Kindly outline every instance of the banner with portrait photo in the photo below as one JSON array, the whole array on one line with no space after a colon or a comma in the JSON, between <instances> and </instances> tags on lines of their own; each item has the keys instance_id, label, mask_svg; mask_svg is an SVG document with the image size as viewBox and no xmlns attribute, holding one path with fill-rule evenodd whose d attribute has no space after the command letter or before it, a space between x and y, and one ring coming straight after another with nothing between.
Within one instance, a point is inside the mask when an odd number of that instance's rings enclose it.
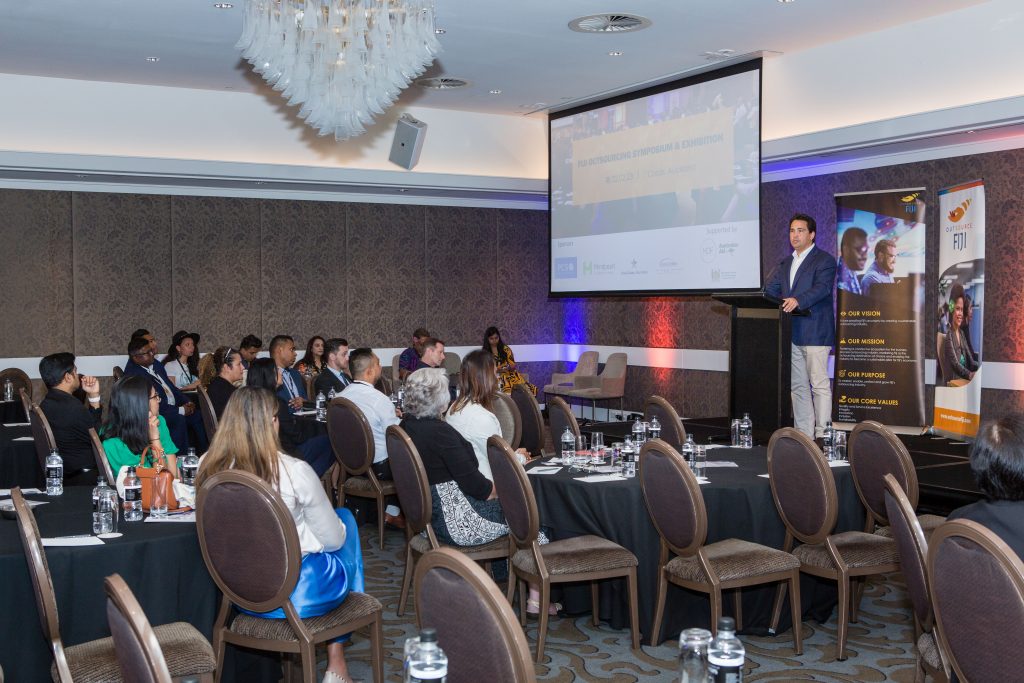
<instances>
[{"instance_id":1,"label":"banner with portrait photo","mask_svg":"<svg viewBox=\"0 0 1024 683\"><path fill-rule=\"evenodd\" d=\"M924 361L921 351L926 237L924 187L836 195L838 248L837 273L837 323L833 419L838 422L856 423L865 420L873 420L887 425L919 428L925 424Z\"/></svg>"},{"instance_id":2,"label":"banner with portrait photo","mask_svg":"<svg viewBox=\"0 0 1024 683\"><path fill-rule=\"evenodd\" d=\"M983 181L979 180L941 190L939 194L940 231L937 329L936 334L937 365L934 416L933 420L936 431L955 437L972 437L976 435L980 420L982 373L982 315L984 299L985 228L985 202Z\"/></svg>"}]
</instances>

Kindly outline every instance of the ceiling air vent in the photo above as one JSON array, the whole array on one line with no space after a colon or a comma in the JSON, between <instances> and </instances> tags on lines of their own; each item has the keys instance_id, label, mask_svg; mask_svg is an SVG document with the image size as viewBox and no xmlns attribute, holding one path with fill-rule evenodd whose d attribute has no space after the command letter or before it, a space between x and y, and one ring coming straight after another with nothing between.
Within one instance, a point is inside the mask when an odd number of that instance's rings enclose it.
<instances>
[{"instance_id":1,"label":"ceiling air vent","mask_svg":"<svg viewBox=\"0 0 1024 683\"><path fill-rule=\"evenodd\" d=\"M431 78L422 78L415 81L416 85L427 89L442 90L461 88L465 87L469 84L466 80L448 77L433 77Z\"/></svg>"},{"instance_id":2,"label":"ceiling air vent","mask_svg":"<svg viewBox=\"0 0 1024 683\"><path fill-rule=\"evenodd\" d=\"M571 30L586 33L620 33L639 30L649 27L652 23L649 19L640 16L618 13L605 13L580 17L570 21L568 25Z\"/></svg>"}]
</instances>

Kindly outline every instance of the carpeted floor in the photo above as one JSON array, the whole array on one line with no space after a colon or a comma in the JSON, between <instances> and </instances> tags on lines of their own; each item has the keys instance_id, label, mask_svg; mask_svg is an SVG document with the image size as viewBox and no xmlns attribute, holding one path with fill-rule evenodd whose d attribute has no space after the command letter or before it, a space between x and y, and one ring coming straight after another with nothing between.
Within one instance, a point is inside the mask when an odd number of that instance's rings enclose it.
<instances>
[{"instance_id":1,"label":"carpeted floor","mask_svg":"<svg viewBox=\"0 0 1024 683\"><path fill-rule=\"evenodd\" d=\"M914 679L916 661L912 646L913 626L909 602L900 574L877 578L866 585L859 624L850 624L846 662L835 662L836 614L825 624L803 623L804 653L798 657L793 656L791 633L787 631L774 638L741 636L747 651L746 681L829 681L856 682L897 681L909 683ZM605 625L594 629L587 614L573 618L556 618L551 621L544 662L535 667L539 680L562 683L598 681L667 683L676 680L676 644L669 641L658 647L643 646L641 654L630 652L628 631L613 631ZM402 644L415 631L411 603L403 618L395 616L404 561L404 537L397 531L387 530L384 551L378 550L376 528L368 525L361 528L368 591L384 604L385 668L387 681L400 681ZM368 641L357 634L346 653L353 676L371 682ZM527 639L532 649L536 641L536 627L532 622L527 625Z\"/></svg>"}]
</instances>

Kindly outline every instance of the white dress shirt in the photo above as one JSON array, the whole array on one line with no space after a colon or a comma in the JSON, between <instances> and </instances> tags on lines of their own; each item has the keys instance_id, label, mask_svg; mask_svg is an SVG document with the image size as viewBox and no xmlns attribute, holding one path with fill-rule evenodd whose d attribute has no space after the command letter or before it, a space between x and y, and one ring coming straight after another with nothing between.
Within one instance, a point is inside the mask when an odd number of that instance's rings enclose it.
<instances>
[{"instance_id":1,"label":"white dress shirt","mask_svg":"<svg viewBox=\"0 0 1024 683\"><path fill-rule=\"evenodd\" d=\"M300 543L300 548L303 554L335 551L343 546L346 538L346 527L331 506L319 479L310 465L304 461L279 452L279 492L295 522Z\"/></svg>"},{"instance_id":2,"label":"white dress shirt","mask_svg":"<svg viewBox=\"0 0 1024 683\"><path fill-rule=\"evenodd\" d=\"M478 461L479 471L489 480L493 481L491 470L487 454L487 441L491 435L501 435L501 428L497 416L477 403L469 403L458 412L452 413L450 408L445 420L465 439L471 444Z\"/></svg>"},{"instance_id":3,"label":"white dress shirt","mask_svg":"<svg viewBox=\"0 0 1024 683\"><path fill-rule=\"evenodd\" d=\"M384 394L365 381L356 380L343 389L340 395L351 401L362 410L371 428L375 447L373 463L377 464L387 459L386 430L388 426L400 424L400 418L396 415L395 408L390 399Z\"/></svg>"},{"instance_id":4,"label":"white dress shirt","mask_svg":"<svg viewBox=\"0 0 1024 683\"><path fill-rule=\"evenodd\" d=\"M793 283L797 272L799 268L814 248L815 248L813 242L808 248L804 250L802 254L798 254L795 250L793 253L793 259L790 271L790 289L792 289Z\"/></svg>"}]
</instances>

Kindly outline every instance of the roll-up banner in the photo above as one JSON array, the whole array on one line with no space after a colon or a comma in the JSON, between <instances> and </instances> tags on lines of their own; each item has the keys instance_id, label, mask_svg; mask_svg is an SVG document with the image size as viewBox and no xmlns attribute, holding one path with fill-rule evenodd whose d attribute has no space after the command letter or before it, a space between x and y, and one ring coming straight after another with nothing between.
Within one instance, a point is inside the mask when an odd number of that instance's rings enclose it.
<instances>
[{"instance_id":1,"label":"roll-up banner","mask_svg":"<svg viewBox=\"0 0 1024 683\"><path fill-rule=\"evenodd\" d=\"M984 295L985 229L985 202L983 181L979 180L940 190L939 196L940 231L937 328L935 341L937 358L934 422L936 431L957 437L973 437L977 433L980 419L982 360L982 331Z\"/></svg>"},{"instance_id":2,"label":"roll-up banner","mask_svg":"<svg viewBox=\"0 0 1024 683\"><path fill-rule=\"evenodd\" d=\"M833 416L836 421L853 423L870 419L894 427L920 428L925 425L924 362L921 352L926 238L924 188L836 195L838 244L837 279L837 325Z\"/></svg>"}]
</instances>

